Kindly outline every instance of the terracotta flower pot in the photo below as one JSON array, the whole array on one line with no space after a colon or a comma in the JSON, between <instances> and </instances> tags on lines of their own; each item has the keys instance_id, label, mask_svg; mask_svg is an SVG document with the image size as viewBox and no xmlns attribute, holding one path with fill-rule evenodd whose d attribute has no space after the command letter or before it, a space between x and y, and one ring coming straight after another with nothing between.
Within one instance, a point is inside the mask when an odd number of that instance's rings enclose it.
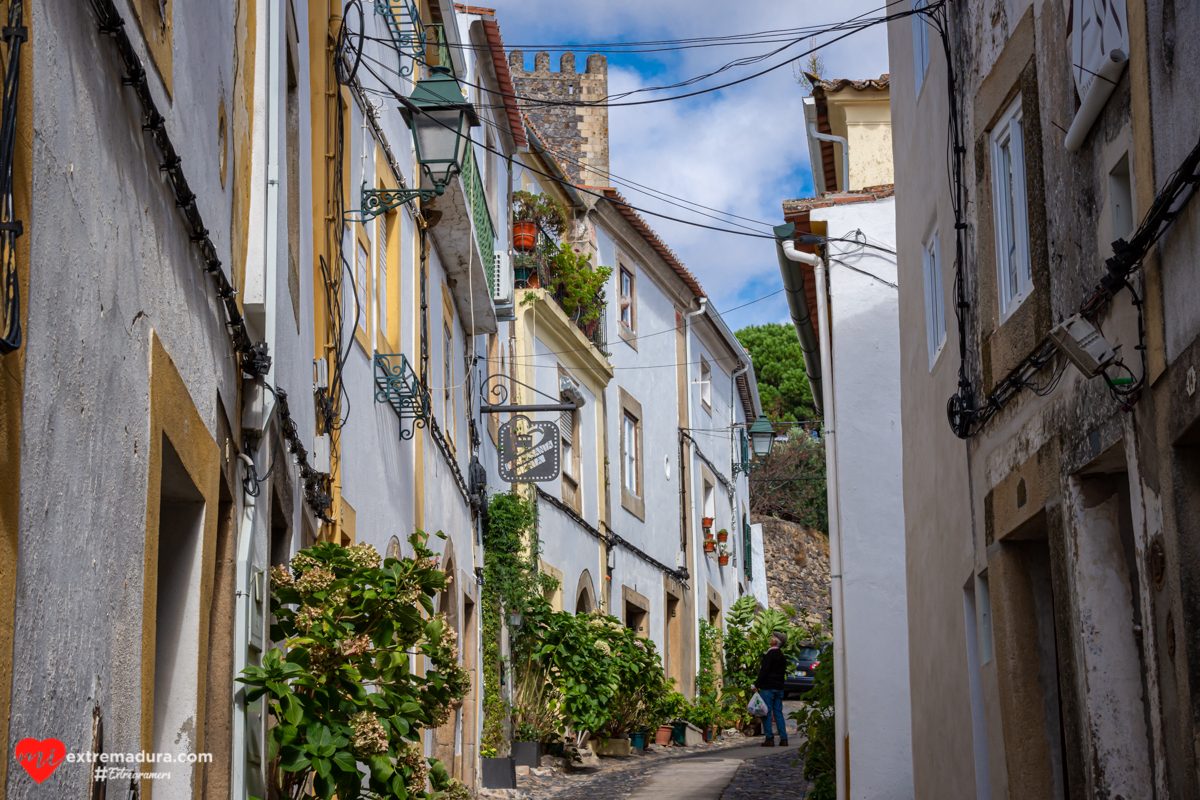
<instances>
[{"instance_id":1,"label":"terracotta flower pot","mask_svg":"<svg viewBox=\"0 0 1200 800\"><path fill-rule=\"evenodd\" d=\"M530 252L534 250L536 246L536 224L532 221L517 221L513 223L513 243L514 249L523 252Z\"/></svg>"},{"instance_id":2,"label":"terracotta flower pot","mask_svg":"<svg viewBox=\"0 0 1200 800\"><path fill-rule=\"evenodd\" d=\"M674 729L672 725L660 725L655 734L655 744L659 746L664 746L669 745L672 735Z\"/></svg>"},{"instance_id":3,"label":"terracotta flower pot","mask_svg":"<svg viewBox=\"0 0 1200 800\"><path fill-rule=\"evenodd\" d=\"M704 548L705 552L714 552L716 543L711 540L706 540L704 543Z\"/></svg>"},{"instance_id":4,"label":"terracotta flower pot","mask_svg":"<svg viewBox=\"0 0 1200 800\"><path fill-rule=\"evenodd\" d=\"M718 541L722 542L726 542L729 536L728 531L724 530L718 532L717 537Z\"/></svg>"},{"instance_id":5,"label":"terracotta flower pot","mask_svg":"<svg viewBox=\"0 0 1200 800\"><path fill-rule=\"evenodd\" d=\"M712 527L715 518L709 517L703 517L702 520L702 528L708 529Z\"/></svg>"},{"instance_id":6,"label":"terracotta flower pot","mask_svg":"<svg viewBox=\"0 0 1200 800\"><path fill-rule=\"evenodd\" d=\"M728 565L730 557L725 555L718 556L719 565L724 566Z\"/></svg>"},{"instance_id":7,"label":"terracotta flower pot","mask_svg":"<svg viewBox=\"0 0 1200 800\"><path fill-rule=\"evenodd\" d=\"M713 541L714 539L711 529L704 529L704 539L707 541Z\"/></svg>"}]
</instances>

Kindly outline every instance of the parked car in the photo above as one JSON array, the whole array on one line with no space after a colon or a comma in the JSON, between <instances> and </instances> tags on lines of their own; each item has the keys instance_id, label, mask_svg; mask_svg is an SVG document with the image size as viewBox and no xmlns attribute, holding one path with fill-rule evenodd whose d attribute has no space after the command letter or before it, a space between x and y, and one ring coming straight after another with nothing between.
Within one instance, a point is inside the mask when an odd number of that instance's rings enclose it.
<instances>
[{"instance_id":1,"label":"parked car","mask_svg":"<svg viewBox=\"0 0 1200 800\"><path fill-rule=\"evenodd\" d=\"M785 680L784 695L785 699L789 694L802 695L812 689L814 684L814 672L819 663L818 659L819 650L808 647L801 648L800 655L790 659L789 667Z\"/></svg>"}]
</instances>

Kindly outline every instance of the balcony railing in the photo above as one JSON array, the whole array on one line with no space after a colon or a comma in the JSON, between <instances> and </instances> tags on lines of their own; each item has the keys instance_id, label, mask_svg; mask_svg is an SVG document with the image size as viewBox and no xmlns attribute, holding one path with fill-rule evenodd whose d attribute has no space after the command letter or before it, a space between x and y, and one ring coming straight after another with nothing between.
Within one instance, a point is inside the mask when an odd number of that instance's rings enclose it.
<instances>
[{"instance_id":1,"label":"balcony railing","mask_svg":"<svg viewBox=\"0 0 1200 800\"><path fill-rule=\"evenodd\" d=\"M559 246L553 237L540 230L537 234L535 249L531 252L515 254L513 263L515 288L519 290L539 287L544 289L572 319L578 329L603 353L607 353L606 346L605 316L602 311L598 319L586 322L582 321L585 309L577 309L574 315L567 311L564 302L565 291L560 281L556 280L554 259L559 250ZM603 308L605 304L599 297L595 302Z\"/></svg>"},{"instance_id":2,"label":"balcony railing","mask_svg":"<svg viewBox=\"0 0 1200 800\"><path fill-rule=\"evenodd\" d=\"M375 0L374 8L377 14L383 17L399 56L398 73L406 77L412 75L418 60L427 60L426 51L426 26L422 24L415 0Z\"/></svg>"},{"instance_id":3,"label":"balcony railing","mask_svg":"<svg viewBox=\"0 0 1200 800\"><path fill-rule=\"evenodd\" d=\"M493 267L495 260L495 231L487 205L486 196L474 155L474 147L468 144L462 168L462 177L474 229L489 288L489 296L495 297L495 271Z\"/></svg>"},{"instance_id":4,"label":"balcony railing","mask_svg":"<svg viewBox=\"0 0 1200 800\"><path fill-rule=\"evenodd\" d=\"M429 419L431 403L428 389L421 383L404 354L388 354L376 353L374 359L375 383L375 402L389 404L400 419L400 438L404 440L412 439L416 428L424 427ZM411 425L406 431L405 420L411 420Z\"/></svg>"}]
</instances>

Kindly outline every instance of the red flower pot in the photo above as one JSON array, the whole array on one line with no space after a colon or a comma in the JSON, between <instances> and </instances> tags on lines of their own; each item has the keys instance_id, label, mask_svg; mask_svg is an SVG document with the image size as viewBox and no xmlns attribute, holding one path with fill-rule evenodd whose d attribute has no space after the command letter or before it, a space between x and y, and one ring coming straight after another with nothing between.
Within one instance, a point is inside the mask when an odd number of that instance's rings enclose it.
<instances>
[{"instance_id":1,"label":"red flower pot","mask_svg":"<svg viewBox=\"0 0 1200 800\"><path fill-rule=\"evenodd\" d=\"M714 552L716 543L712 540L706 540L704 543L704 548L705 552Z\"/></svg>"},{"instance_id":2,"label":"red flower pot","mask_svg":"<svg viewBox=\"0 0 1200 800\"><path fill-rule=\"evenodd\" d=\"M704 533L704 537L705 541L714 541L714 538L711 529L705 529Z\"/></svg>"},{"instance_id":3,"label":"red flower pot","mask_svg":"<svg viewBox=\"0 0 1200 800\"><path fill-rule=\"evenodd\" d=\"M702 520L702 528L708 529L712 527L715 518L709 517L703 517Z\"/></svg>"},{"instance_id":4,"label":"red flower pot","mask_svg":"<svg viewBox=\"0 0 1200 800\"><path fill-rule=\"evenodd\" d=\"M723 542L727 541L729 536L728 531L723 530L723 531L718 532L717 537L718 541Z\"/></svg>"},{"instance_id":5,"label":"red flower pot","mask_svg":"<svg viewBox=\"0 0 1200 800\"><path fill-rule=\"evenodd\" d=\"M536 245L536 224L532 221L517 221L513 223L513 245L516 250L523 252L530 252L534 250Z\"/></svg>"},{"instance_id":6,"label":"red flower pot","mask_svg":"<svg viewBox=\"0 0 1200 800\"><path fill-rule=\"evenodd\" d=\"M728 565L730 557L728 556L722 555L718 557L719 565L724 566Z\"/></svg>"},{"instance_id":7,"label":"red flower pot","mask_svg":"<svg viewBox=\"0 0 1200 800\"><path fill-rule=\"evenodd\" d=\"M667 746L670 742L673 731L674 730L672 725L660 725L655 734L655 744L659 746Z\"/></svg>"}]
</instances>

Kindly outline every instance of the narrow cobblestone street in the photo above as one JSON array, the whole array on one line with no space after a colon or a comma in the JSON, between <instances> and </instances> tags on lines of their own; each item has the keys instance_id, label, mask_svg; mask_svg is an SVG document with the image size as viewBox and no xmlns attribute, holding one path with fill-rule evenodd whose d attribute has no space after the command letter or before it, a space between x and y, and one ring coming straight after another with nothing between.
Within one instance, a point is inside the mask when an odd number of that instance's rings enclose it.
<instances>
[{"instance_id":1,"label":"narrow cobblestone street","mask_svg":"<svg viewBox=\"0 0 1200 800\"><path fill-rule=\"evenodd\" d=\"M518 776L518 790L482 791L481 797L533 800L790 800L804 798L811 787L803 777L803 765L795 762L799 738L790 719L788 725L790 739L788 748L761 748L762 737L724 738L712 743L688 747L655 748L628 758L602 758L600 767L563 773L556 770L538 770L545 775L533 774ZM791 700L785 704L785 714L793 710L798 703Z\"/></svg>"}]
</instances>

